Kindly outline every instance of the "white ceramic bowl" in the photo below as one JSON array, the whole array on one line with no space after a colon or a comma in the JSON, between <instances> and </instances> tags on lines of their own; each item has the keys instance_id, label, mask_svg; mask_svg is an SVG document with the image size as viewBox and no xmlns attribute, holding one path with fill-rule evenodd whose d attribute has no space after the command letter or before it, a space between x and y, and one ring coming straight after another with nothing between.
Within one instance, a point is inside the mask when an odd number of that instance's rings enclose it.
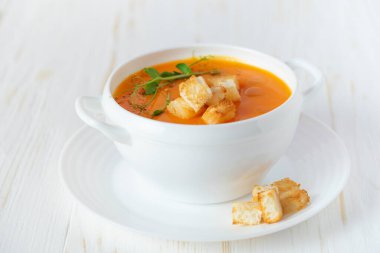
<instances>
[{"instance_id":1,"label":"white ceramic bowl","mask_svg":"<svg viewBox=\"0 0 380 253\"><path fill-rule=\"evenodd\" d=\"M192 45L153 52L130 60L116 69L108 79L101 97L81 97L77 99L76 104L77 113L84 122L100 131L114 141L118 150L139 175L169 198L184 202L199 203L217 203L237 198L246 194L251 191L253 185L260 182L272 166L283 154L290 144L295 133L301 111L303 94L305 89L300 88L294 73L288 65L275 58L253 50L236 47L217 45ZM292 89L292 94L286 102L272 111L257 117L241 121L217 125L186 125L161 122L139 116L124 109L116 103L112 96L113 91L127 76L145 67L169 61L188 58L194 55L219 55L237 58L242 62L270 71L283 80ZM301 60L294 60L287 63L292 67L302 67L314 76L315 80L311 88L323 82L321 74L315 67Z\"/></svg>"}]
</instances>

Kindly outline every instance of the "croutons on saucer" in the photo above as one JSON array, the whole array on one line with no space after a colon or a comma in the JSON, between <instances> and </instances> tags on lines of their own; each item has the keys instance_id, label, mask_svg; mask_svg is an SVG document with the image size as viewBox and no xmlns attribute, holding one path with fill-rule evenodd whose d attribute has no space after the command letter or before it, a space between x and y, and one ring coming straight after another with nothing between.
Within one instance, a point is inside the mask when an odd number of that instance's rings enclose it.
<instances>
[{"instance_id":1,"label":"croutons on saucer","mask_svg":"<svg viewBox=\"0 0 380 253\"><path fill-rule=\"evenodd\" d=\"M211 87L212 95L208 101L205 103L209 106L213 105L224 99L226 95L226 89L224 87L220 86L215 86L217 87Z\"/></svg>"},{"instance_id":2,"label":"croutons on saucer","mask_svg":"<svg viewBox=\"0 0 380 253\"><path fill-rule=\"evenodd\" d=\"M207 80L210 87L223 87L227 90L226 91L225 97L233 102L237 102L241 100L241 98L239 92L239 84L237 80L236 76L212 76L214 77L209 77Z\"/></svg>"},{"instance_id":3,"label":"croutons on saucer","mask_svg":"<svg viewBox=\"0 0 380 253\"><path fill-rule=\"evenodd\" d=\"M300 184L299 184L288 178L284 178L271 184L277 187L279 192L279 196L281 204L282 205L284 214L287 214L298 211L302 209L308 205L310 201L310 198L308 194L305 190L300 189Z\"/></svg>"},{"instance_id":4,"label":"croutons on saucer","mask_svg":"<svg viewBox=\"0 0 380 253\"><path fill-rule=\"evenodd\" d=\"M167 107L167 110L173 115L179 118L185 119L189 119L195 116L196 116L197 113L195 112L193 108L188 105L183 98L179 97L174 100L171 101Z\"/></svg>"},{"instance_id":5,"label":"croutons on saucer","mask_svg":"<svg viewBox=\"0 0 380 253\"><path fill-rule=\"evenodd\" d=\"M277 193L278 195L278 191L277 187L270 185L265 185L263 186L259 185L255 185L252 191L252 201L259 201L258 196L258 195L260 192L272 189L276 189L275 190Z\"/></svg>"},{"instance_id":6,"label":"croutons on saucer","mask_svg":"<svg viewBox=\"0 0 380 253\"><path fill-rule=\"evenodd\" d=\"M223 99L217 103L207 108L207 109L202 116L202 119L208 124L217 124L226 122L234 118L236 114L236 107L234 103L227 99Z\"/></svg>"},{"instance_id":7,"label":"croutons on saucer","mask_svg":"<svg viewBox=\"0 0 380 253\"><path fill-rule=\"evenodd\" d=\"M280 221L283 215L282 207L276 190L275 188L270 188L272 189L265 190L258 193L258 197L261 208L262 209L263 221L267 223L274 223Z\"/></svg>"},{"instance_id":8,"label":"croutons on saucer","mask_svg":"<svg viewBox=\"0 0 380 253\"><path fill-rule=\"evenodd\" d=\"M180 95L184 100L196 113L200 111L200 110L212 96L212 92L211 90L203 78L203 77L198 76L200 77L191 76L190 78L183 82L179 85L179 89Z\"/></svg>"},{"instance_id":9,"label":"croutons on saucer","mask_svg":"<svg viewBox=\"0 0 380 253\"><path fill-rule=\"evenodd\" d=\"M300 189L300 184L297 183L289 178L286 178L279 180L272 183L271 185L278 187L280 200L289 197L293 196L296 192L296 191Z\"/></svg>"},{"instance_id":10,"label":"croutons on saucer","mask_svg":"<svg viewBox=\"0 0 380 253\"><path fill-rule=\"evenodd\" d=\"M258 202L235 202L237 203L233 203L232 210L232 224L249 225L255 225L260 224L262 216L262 213L260 205Z\"/></svg>"},{"instance_id":11,"label":"croutons on saucer","mask_svg":"<svg viewBox=\"0 0 380 253\"><path fill-rule=\"evenodd\" d=\"M309 204L310 200L310 198L308 194L305 190L297 190L297 191L293 197L288 197L282 200L281 202L284 214L288 214L291 213L296 212L304 208Z\"/></svg>"}]
</instances>

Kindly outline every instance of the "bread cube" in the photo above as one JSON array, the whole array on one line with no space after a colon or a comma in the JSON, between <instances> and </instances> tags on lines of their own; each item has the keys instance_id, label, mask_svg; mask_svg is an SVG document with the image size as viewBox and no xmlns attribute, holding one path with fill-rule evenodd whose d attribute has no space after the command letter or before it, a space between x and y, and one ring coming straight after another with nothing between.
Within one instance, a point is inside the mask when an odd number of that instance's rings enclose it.
<instances>
[{"instance_id":1,"label":"bread cube","mask_svg":"<svg viewBox=\"0 0 380 253\"><path fill-rule=\"evenodd\" d=\"M300 185L294 181L288 178L283 179L272 183L272 185L278 187L280 201L283 208L283 213L286 214L292 213L300 210L307 206L310 202L310 198L307 191L300 189Z\"/></svg>"},{"instance_id":2,"label":"bread cube","mask_svg":"<svg viewBox=\"0 0 380 253\"><path fill-rule=\"evenodd\" d=\"M282 208L277 192L275 188L271 188L271 189L266 190L258 193L258 197L262 212L262 217L264 222L269 223L273 223L277 222L281 220L283 215Z\"/></svg>"},{"instance_id":3,"label":"bread cube","mask_svg":"<svg viewBox=\"0 0 380 253\"><path fill-rule=\"evenodd\" d=\"M229 100L225 99L223 99L217 103L207 108L207 109L202 116L202 119L208 124L218 124L226 122L234 118L236 114L236 107L234 103Z\"/></svg>"},{"instance_id":4,"label":"bread cube","mask_svg":"<svg viewBox=\"0 0 380 253\"><path fill-rule=\"evenodd\" d=\"M299 184L292 180L288 178L284 178L284 179L279 180L272 183L272 186L276 186L278 188L280 200L285 198L293 196L300 188L300 184Z\"/></svg>"},{"instance_id":5,"label":"bread cube","mask_svg":"<svg viewBox=\"0 0 380 253\"><path fill-rule=\"evenodd\" d=\"M236 76L214 76L208 78L208 83L210 87L223 87L227 90L226 91L225 97L233 102L239 102L241 99L239 91L239 84L237 80Z\"/></svg>"},{"instance_id":6,"label":"bread cube","mask_svg":"<svg viewBox=\"0 0 380 253\"><path fill-rule=\"evenodd\" d=\"M179 89L180 95L186 102L196 113L200 111L201 109L211 97L212 96L212 92L210 88L202 77L198 77L192 76L190 78L183 82L179 85Z\"/></svg>"},{"instance_id":7,"label":"bread cube","mask_svg":"<svg viewBox=\"0 0 380 253\"><path fill-rule=\"evenodd\" d=\"M227 80L224 84L223 87L226 88L226 98L234 102L239 102L241 99L239 91L237 88L236 84L231 80Z\"/></svg>"},{"instance_id":8,"label":"bread cube","mask_svg":"<svg viewBox=\"0 0 380 253\"><path fill-rule=\"evenodd\" d=\"M223 83L227 80L232 80L236 85L237 89L241 89L240 88L236 75L214 75L212 76L208 76L206 80L210 87L221 86L223 86Z\"/></svg>"},{"instance_id":9,"label":"bread cube","mask_svg":"<svg viewBox=\"0 0 380 253\"><path fill-rule=\"evenodd\" d=\"M310 202L310 198L306 190L297 190L297 191L292 197L288 197L281 200L281 204L283 209L283 214L288 214L296 212L306 207Z\"/></svg>"},{"instance_id":10,"label":"bread cube","mask_svg":"<svg viewBox=\"0 0 380 253\"><path fill-rule=\"evenodd\" d=\"M212 94L211 98L205 103L209 106L213 105L219 102L225 98L226 94L226 89L224 87L220 86L215 86L217 87L211 87Z\"/></svg>"},{"instance_id":11,"label":"bread cube","mask_svg":"<svg viewBox=\"0 0 380 253\"><path fill-rule=\"evenodd\" d=\"M260 205L258 202L235 202L237 203L233 203L232 212L232 224L249 225L255 225L260 224L262 217L262 213Z\"/></svg>"},{"instance_id":12,"label":"bread cube","mask_svg":"<svg viewBox=\"0 0 380 253\"><path fill-rule=\"evenodd\" d=\"M255 185L252 191L252 201L259 201L258 196L259 193L267 190L274 189L277 193L278 195L278 191L277 187L270 185L261 186L259 185Z\"/></svg>"},{"instance_id":13,"label":"bread cube","mask_svg":"<svg viewBox=\"0 0 380 253\"><path fill-rule=\"evenodd\" d=\"M197 114L193 109L193 108L188 105L183 98L179 97L174 100L171 101L167 107L167 110L173 115L179 118L184 119L189 119L197 115Z\"/></svg>"}]
</instances>

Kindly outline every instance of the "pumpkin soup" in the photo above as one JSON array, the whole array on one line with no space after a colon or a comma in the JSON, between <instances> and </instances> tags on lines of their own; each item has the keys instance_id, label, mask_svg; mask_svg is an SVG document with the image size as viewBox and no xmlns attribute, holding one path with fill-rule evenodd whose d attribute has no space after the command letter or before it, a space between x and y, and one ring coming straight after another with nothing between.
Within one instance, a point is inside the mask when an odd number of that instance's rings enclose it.
<instances>
[{"instance_id":1,"label":"pumpkin soup","mask_svg":"<svg viewBox=\"0 0 380 253\"><path fill-rule=\"evenodd\" d=\"M268 112L279 106L287 100L291 94L289 87L280 79L273 74L267 71L226 57L216 56L193 58L164 63L140 70L129 76L118 86L113 95L117 103L127 110L141 116L167 122L185 124L214 124L238 121L251 118Z\"/></svg>"}]
</instances>

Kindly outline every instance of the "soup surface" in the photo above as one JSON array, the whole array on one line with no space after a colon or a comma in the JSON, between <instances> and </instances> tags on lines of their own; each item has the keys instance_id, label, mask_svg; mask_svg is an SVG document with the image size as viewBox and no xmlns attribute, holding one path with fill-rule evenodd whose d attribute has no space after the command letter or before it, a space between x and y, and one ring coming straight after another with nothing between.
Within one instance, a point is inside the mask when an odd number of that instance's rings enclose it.
<instances>
[{"instance_id":1,"label":"soup surface","mask_svg":"<svg viewBox=\"0 0 380 253\"><path fill-rule=\"evenodd\" d=\"M178 63L183 63L191 69L191 73L196 73L196 76L202 76L206 81L215 76L228 76L235 75L239 86L240 101L234 103L236 106L236 112L234 117L226 122L238 121L251 118L268 112L279 106L287 100L291 94L290 88L279 78L273 74L265 70L225 57L210 56L210 57L184 59L160 64L150 67L150 70L143 69L127 77L116 89L113 95L117 103L125 109L138 115L156 120L173 123L188 124L206 124L202 117L202 113L189 119L183 119L175 116L167 110L167 105L180 96L179 91L179 84L187 80L189 77L179 79L169 80L162 81L153 85L145 85L154 78L156 71L162 75L163 72L175 72L178 78L180 74L185 76L181 70L176 67ZM153 74L152 68L156 70ZM201 74L205 72L211 73Z\"/></svg>"}]
</instances>

